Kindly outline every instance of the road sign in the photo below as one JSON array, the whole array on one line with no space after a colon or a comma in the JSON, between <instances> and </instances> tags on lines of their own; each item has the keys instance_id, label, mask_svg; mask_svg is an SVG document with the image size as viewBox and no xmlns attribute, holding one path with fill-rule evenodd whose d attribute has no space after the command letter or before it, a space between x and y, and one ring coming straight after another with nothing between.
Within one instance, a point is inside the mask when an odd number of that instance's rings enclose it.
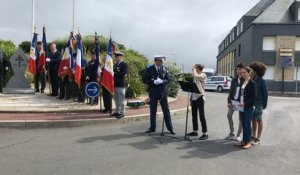
<instances>
[{"instance_id":1,"label":"road sign","mask_svg":"<svg viewBox=\"0 0 300 175\"><path fill-rule=\"evenodd\" d=\"M85 92L87 96L93 98L98 96L100 92L100 89L98 83L94 82L91 82L87 84L85 90Z\"/></svg>"},{"instance_id":2,"label":"road sign","mask_svg":"<svg viewBox=\"0 0 300 175\"><path fill-rule=\"evenodd\" d=\"M284 68L294 67L293 66L293 58L289 57L282 57L280 58L279 67Z\"/></svg>"}]
</instances>

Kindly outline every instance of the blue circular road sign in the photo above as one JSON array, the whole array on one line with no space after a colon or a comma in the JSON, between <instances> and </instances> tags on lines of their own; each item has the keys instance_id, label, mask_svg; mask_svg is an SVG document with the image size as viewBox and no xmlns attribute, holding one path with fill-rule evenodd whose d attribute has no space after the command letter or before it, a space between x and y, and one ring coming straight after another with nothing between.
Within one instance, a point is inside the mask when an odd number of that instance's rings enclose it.
<instances>
[{"instance_id":1,"label":"blue circular road sign","mask_svg":"<svg viewBox=\"0 0 300 175\"><path fill-rule=\"evenodd\" d=\"M100 92L100 88L98 84L99 83L93 82L91 82L87 84L85 90L86 95L89 97L93 98L98 96Z\"/></svg>"}]
</instances>

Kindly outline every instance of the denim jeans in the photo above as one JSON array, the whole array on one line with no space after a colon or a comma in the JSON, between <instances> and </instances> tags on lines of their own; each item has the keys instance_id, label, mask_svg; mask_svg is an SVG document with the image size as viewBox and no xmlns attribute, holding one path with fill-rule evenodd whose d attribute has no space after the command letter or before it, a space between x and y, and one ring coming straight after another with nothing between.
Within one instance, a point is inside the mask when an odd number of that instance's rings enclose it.
<instances>
[{"instance_id":1,"label":"denim jeans","mask_svg":"<svg viewBox=\"0 0 300 175\"><path fill-rule=\"evenodd\" d=\"M247 143L250 142L252 131L251 123L253 115L254 110L253 107L251 108L244 108L244 112L239 112L240 121L241 121L243 129L243 142Z\"/></svg>"}]
</instances>

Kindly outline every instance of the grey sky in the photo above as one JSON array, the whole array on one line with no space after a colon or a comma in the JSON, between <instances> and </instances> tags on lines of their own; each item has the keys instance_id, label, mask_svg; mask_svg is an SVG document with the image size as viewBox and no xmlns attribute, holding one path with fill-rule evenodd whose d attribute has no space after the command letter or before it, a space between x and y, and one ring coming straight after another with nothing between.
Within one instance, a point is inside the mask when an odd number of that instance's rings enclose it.
<instances>
[{"instance_id":1,"label":"grey sky","mask_svg":"<svg viewBox=\"0 0 300 175\"><path fill-rule=\"evenodd\" d=\"M125 44L129 48L136 49L151 59L154 54L165 54L167 59L180 65L184 64L186 70L196 63L201 63L208 67L215 68L216 64L217 47L222 40L242 16L260 0L162 0L77 0L76 17L76 25L80 26L80 31L83 36L93 34L96 30L99 34L108 36L110 28L112 31L112 36L115 41ZM31 40L31 0L0 0L0 38L12 40L17 44L25 40ZM68 35L72 28L72 0L36 0L36 14L35 23L40 34L44 23L47 28L47 40L50 41Z\"/></svg>"}]
</instances>

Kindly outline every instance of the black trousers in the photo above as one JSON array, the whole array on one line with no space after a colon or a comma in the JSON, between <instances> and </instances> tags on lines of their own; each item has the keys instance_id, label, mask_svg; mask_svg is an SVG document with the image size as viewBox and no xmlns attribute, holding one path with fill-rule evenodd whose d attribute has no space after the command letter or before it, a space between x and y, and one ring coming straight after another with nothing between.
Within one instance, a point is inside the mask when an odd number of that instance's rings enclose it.
<instances>
[{"instance_id":1,"label":"black trousers","mask_svg":"<svg viewBox=\"0 0 300 175\"><path fill-rule=\"evenodd\" d=\"M58 94L59 85L58 82L59 80L58 73L53 71L54 72L50 72L50 80L52 92L52 95L57 96Z\"/></svg>"},{"instance_id":2,"label":"black trousers","mask_svg":"<svg viewBox=\"0 0 300 175\"><path fill-rule=\"evenodd\" d=\"M192 100L191 102L192 108L192 119L193 127L193 131L198 131L198 112L199 110L199 114L202 130L202 132L205 133L207 132L207 126L205 117L204 104L205 103L202 95L201 97L196 100Z\"/></svg>"},{"instance_id":3,"label":"black trousers","mask_svg":"<svg viewBox=\"0 0 300 175\"><path fill-rule=\"evenodd\" d=\"M68 74L67 77L66 75L63 79L59 78L59 85L60 93L59 97L62 98L69 99L70 97L71 84L69 78Z\"/></svg>"},{"instance_id":4,"label":"black trousers","mask_svg":"<svg viewBox=\"0 0 300 175\"><path fill-rule=\"evenodd\" d=\"M103 104L104 102L104 110L109 111L111 112L112 110L112 96L110 92L104 87L102 85Z\"/></svg>"},{"instance_id":5,"label":"black trousers","mask_svg":"<svg viewBox=\"0 0 300 175\"><path fill-rule=\"evenodd\" d=\"M173 129L170 112L167 97L167 95L163 95L165 96L162 98L161 97L156 95L155 97L151 97L151 95L149 95L150 97L150 130L156 130L156 122L157 104L159 100L162 109L165 122L166 126L169 131L172 131Z\"/></svg>"},{"instance_id":6,"label":"black trousers","mask_svg":"<svg viewBox=\"0 0 300 175\"><path fill-rule=\"evenodd\" d=\"M46 84L46 77L44 72L42 73L36 73L34 77L35 89L37 91L44 91ZM40 90L39 86L41 82L41 88Z\"/></svg>"}]
</instances>

